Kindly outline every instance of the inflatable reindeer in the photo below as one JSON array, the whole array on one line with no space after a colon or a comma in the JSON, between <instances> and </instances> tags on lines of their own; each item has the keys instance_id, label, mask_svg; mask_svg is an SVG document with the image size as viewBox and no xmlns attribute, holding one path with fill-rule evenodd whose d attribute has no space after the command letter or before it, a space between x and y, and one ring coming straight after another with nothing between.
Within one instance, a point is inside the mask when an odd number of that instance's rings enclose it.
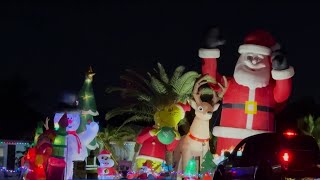
<instances>
[{"instance_id":1,"label":"inflatable reindeer","mask_svg":"<svg viewBox=\"0 0 320 180\"><path fill-rule=\"evenodd\" d=\"M199 88L206 83L205 76L196 81L193 90L193 99L190 100L190 105L195 111L195 116L188 133L180 142L177 154L181 157L175 162L179 162L178 168L178 172L184 171L187 165L188 161L195 157L200 156L200 162L202 162L202 158L209 149L210 149L209 144L210 135L209 126L209 121L212 117L213 113L217 110L220 104L218 103L224 95L227 85L227 81L224 76L224 86L218 84L222 90L221 92L217 93L213 91L212 103L202 101L200 96L201 96Z\"/></svg>"}]
</instances>

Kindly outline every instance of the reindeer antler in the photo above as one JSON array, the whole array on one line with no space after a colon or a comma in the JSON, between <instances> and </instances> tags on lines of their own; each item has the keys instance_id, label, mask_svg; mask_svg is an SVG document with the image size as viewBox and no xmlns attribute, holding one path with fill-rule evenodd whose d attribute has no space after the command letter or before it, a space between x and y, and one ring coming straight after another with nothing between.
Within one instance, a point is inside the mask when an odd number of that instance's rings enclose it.
<instances>
[{"instance_id":1,"label":"reindeer antler","mask_svg":"<svg viewBox=\"0 0 320 180\"><path fill-rule=\"evenodd\" d=\"M205 81L206 76L203 76L195 82L193 89L193 97L194 99L197 104L203 101L201 99L200 97L202 95L200 94L199 89L202 85L207 83L206 79Z\"/></svg>"},{"instance_id":2,"label":"reindeer antler","mask_svg":"<svg viewBox=\"0 0 320 180\"><path fill-rule=\"evenodd\" d=\"M223 85L219 83L218 82L218 86L221 88L221 92L218 92L218 95L214 90L213 92L213 96L212 100L213 104L215 104L222 99L224 95L226 92L228 86L228 82L225 76L223 76L223 82L224 80L223 84L225 85Z\"/></svg>"},{"instance_id":3,"label":"reindeer antler","mask_svg":"<svg viewBox=\"0 0 320 180\"><path fill-rule=\"evenodd\" d=\"M43 125L47 131L48 129L49 131L49 124L48 124L50 119L47 117L46 118L45 124L44 122Z\"/></svg>"}]
</instances>

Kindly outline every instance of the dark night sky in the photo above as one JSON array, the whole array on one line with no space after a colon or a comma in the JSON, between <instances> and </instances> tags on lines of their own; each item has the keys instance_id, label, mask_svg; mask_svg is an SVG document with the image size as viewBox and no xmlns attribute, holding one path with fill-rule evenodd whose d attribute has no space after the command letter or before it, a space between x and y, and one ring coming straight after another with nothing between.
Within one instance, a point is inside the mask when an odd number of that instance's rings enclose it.
<instances>
[{"instance_id":1,"label":"dark night sky","mask_svg":"<svg viewBox=\"0 0 320 180\"><path fill-rule=\"evenodd\" d=\"M318 3L279 3L274 2L258 3L239 3L222 3L203 1L196 3L156 3L116 1L112 1L105 3L94 3L90 4L74 3L51 4L23 3L0 4L1 17L0 40L1 52L0 61L1 73L0 80L7 80L18 74L27 80L30 88L40 96L32 107L44 115L52 117L58 95L65 90L72 91L80 91L84 78L84 74L90 64L96 73L94 87L98 109L103 113L109 108L114 107L113 98L106 96L104 92L106 87L118 83L119 76L127 68L143 72L149 71L156 66L156 62L161 62L170 72L179 65L184 65L190 70L200 71L200 63L197 53L203 32L209 27L215 25L219 26L227 43L222 49L222 53L219 63L219 70L221 74L231 75L238 57L237 49L246 34L257 28L262 28L271 32L287 50L289 63L295 67L294 87L292 99L297 99L309 95L319 100L320 90L318 71L320 30L319 23L320 12ZM23 127L27 122L23 118L19 123ZM103 119L104 113L98 118ZM8 125L2 123L3 128Z\"/></svg>"}]
</instances>

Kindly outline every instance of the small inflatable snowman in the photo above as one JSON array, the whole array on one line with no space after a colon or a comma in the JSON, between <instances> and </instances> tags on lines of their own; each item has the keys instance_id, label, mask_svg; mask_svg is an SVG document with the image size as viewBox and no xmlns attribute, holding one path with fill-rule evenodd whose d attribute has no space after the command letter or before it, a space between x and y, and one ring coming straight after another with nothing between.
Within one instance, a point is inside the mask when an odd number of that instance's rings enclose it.
<instances>
[{"instance_id":1,"label":"small inflatable snowman","mask_svg":"<svg viewBox=\"0 0 320 180\"><path fill-rule=\"evenodd\" d=\"M98 179L115 179L116 175L117 175L117 171L113 168L114 164L114 162L111 158L111 154L112 155L109 151L105 150L102 150L98 156L98 160L100 164L98 168Z\"/></svg>"}]
</instances>

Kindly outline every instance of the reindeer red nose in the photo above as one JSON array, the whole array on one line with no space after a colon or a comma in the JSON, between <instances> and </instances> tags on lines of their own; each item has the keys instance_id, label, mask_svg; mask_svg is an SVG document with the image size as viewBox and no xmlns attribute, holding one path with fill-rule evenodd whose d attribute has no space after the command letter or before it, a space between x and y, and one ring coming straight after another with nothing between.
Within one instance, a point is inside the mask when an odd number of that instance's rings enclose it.
<instances>
[{"instance_id":1,"label":"reindeer red nose","mask_svg":"<svg viewBox=\"0 0 320 180\"><path fill-rule=\"evenodd\" d=\"M68 124L72 124L72 119L68 119Z\"/></svg>"}]
</instances>

